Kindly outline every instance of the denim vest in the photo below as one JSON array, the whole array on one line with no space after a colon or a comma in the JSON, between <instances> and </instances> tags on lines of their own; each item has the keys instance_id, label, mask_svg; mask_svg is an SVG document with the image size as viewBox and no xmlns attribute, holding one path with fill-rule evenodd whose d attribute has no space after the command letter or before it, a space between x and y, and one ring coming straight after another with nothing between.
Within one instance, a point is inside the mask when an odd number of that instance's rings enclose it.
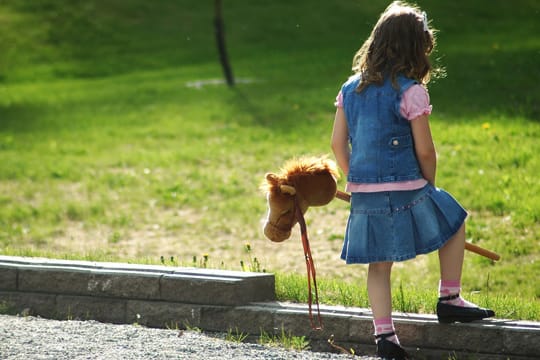
<instances>
[{"instance_id":1,"label":"denim vest","mask_svg":"<svg viewBox=\"0 0 540 360\"><path fill-rule=\"evenodd\" d=\"M417 81L399 75L397 79L399 90L393 89L391 79L387 78L382 85L370 84L359 93L355 91L360 81L360 75L354 75L342 86L343 106L347 120L351 150L349 166L348 181L356 183L380 183L415 180L422 177L414 147L410 122L400 114L400 105L402 93Z\"/></svg>"}]
</instances>

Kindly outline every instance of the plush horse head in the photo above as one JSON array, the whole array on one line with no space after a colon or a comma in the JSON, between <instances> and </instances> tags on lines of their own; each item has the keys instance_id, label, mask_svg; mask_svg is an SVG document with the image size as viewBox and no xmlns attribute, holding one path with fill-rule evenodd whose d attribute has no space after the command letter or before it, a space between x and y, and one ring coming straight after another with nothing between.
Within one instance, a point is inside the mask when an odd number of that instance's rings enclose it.
<instances>
[{"instance_id":1,"label":"plush horse head","mask_svg":"<svg viewBox=\"0 0 540 360\"><path fill-rule=\"evenodd\" d=\"M266 173L266 182L264 186L267 196L269 212L264 228L264 233L267 238L275 242L282 242L290 237L292 227L297 223L296 206L304 214L310 206L322 206L327 204L336 196L337 188L336 182L339 175L335 162L324 158L304 157L288 161L281 170L279 174Z\"/></svg>"}]
</instances>

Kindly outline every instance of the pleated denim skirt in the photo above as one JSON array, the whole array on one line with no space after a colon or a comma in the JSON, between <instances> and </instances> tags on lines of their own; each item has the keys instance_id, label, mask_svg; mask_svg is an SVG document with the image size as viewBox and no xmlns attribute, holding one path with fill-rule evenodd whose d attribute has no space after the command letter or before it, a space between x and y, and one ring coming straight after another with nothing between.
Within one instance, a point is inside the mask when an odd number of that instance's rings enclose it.
<instances>
[{"instance_id":1,"label":"pleated denim skirt","mask_svg":"<svg viewBox=\"0 0 540 360\"><path fill-rule=\"evenodd\" d=\"M457 232L464 222L467 214L463 207L447 192L429 184L419 190L364 193L353 193L351 199L351 209L346 231L341 257L347 264L358 263L367 263L389 261L403 261L431 252L440 248Z\"/></svg>"}]
</instances>

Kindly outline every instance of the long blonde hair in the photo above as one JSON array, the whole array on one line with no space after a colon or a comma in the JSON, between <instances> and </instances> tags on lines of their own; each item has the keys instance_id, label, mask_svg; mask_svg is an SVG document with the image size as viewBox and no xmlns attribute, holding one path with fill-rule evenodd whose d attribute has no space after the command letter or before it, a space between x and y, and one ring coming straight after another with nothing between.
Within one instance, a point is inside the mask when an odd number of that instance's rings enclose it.
<instances>
[{"instance_id":1,"label":"long blonde hair","mask_svg":"<svg viewBox=\"0 0 540 360\"><path fill-rule=\"evenodd\" d=\"M426 15L417 7L401 1L394 1L383 12L368 38L356 53L353 59L352 70L361 74L361 82L357 90L361 91L370 84L382 84L385 78L390 76L394 87L398 88L396 78L399 73L416 80L423 84L427 84L431 78L432 68L429 57L435 46L436 41L435 30L429 27Z\"/></svg>"}]
</instances>

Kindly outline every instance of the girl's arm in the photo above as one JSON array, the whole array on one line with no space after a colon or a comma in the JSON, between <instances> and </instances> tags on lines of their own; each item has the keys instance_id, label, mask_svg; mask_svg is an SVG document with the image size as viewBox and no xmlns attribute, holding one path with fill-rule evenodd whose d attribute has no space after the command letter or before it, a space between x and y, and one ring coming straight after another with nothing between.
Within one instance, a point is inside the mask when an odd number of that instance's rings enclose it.
<instances>
[{"instance_id":1,"label":"girl's arm","mask_svg":"<svg viewBox=\"0 0 540 360\"><path fill-rule=\"evenodd\" d=\"M349 171L349 161L350 155L348 127L345 115L342 107L338 107L336 113L334 122L331 142L331 146L338 165L342 170L345 176L347 176Z\"/></svg>"},{"instance_id":2,"label":"girl's arm","mask_svg":"<svg viewBox=\"0 0 540 360\"><path fill-rule=\"evenodd\" d=\"M420 168L423 176L427 181L433 185L435 185L436 168L437 158L435 147L433 142L430 128L428 115L423 115L411 120L412 131L416 155L419 162Z\"/></svg>"}]
</instances>

